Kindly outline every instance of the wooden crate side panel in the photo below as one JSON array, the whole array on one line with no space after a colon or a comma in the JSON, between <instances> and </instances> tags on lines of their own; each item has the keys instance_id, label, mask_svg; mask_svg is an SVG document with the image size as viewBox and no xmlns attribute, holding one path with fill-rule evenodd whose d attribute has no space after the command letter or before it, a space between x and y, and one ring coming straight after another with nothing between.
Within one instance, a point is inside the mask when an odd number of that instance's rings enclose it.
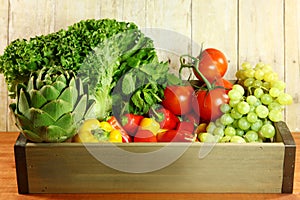
<instances>
[{"instance_id":1,"label":"wooden crate side panel","mask_svg":"<svg viewBox=\"0 0 300 200\"><path fill-rule=\"evenodd\" d=\"M146 173L136 174L120 172L104 165L89 154L86 150L84 146L64 146L53 148L45 146L27 146L26 150L28 170L29 190L30 193L81 193L90 192L94 193L101 192L213 192L242 192L265 193L281 193L281 187L282 183L284 147L282 143L266 144L238 145L232 144L224 145L220 144L216 145L208 155L200 160L198 156L202 144L198 143L191 146L180 158L170 165L157 171ZM159 149L161 145L129 146L122 145L123 149L130 151L147 152ZM94 146L101 153L106 146ZM111 159L119 159L114 154L110 154ZM158 159L152 162L160 162ZM128 162L123 164L128 166Z\"/></svg>"},{"instance_id":2,"label":"wooden crate side panel","mask_svg":"<svg viewBox=\"0 0 300 200\"><path fill-rule=\"evenodd\" d=\"M300 82L300 1L296 0L285 1L285 72L286 88L286 92L292 95L294 100L293 104L286 108L286 122L290 129L294 131L300 131L300 125L299 123L300 119L300 114L299 116L300 110L300 92L299 88Z\"/></svg>"}]
</instances>

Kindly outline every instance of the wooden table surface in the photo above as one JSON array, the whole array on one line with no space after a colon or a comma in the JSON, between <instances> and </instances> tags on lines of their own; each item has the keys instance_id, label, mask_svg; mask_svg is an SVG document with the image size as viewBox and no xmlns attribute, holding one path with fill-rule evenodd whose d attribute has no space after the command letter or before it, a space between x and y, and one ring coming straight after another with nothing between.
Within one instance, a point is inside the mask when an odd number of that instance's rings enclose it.
<instances>
[{"instance_id":1,"label":"wooden table surface","mask_svg":"<svg viewBox=\"0 0 300 200\"><path fill-rule=\"evenodd\" d=\"M166 200L171 199L207 199L211 200L218 199L218 200L225 199L238 199L240 200L247 199L251 200L256 199L256 200L261 199L278 199L283 200L300 199L300 133L293 133L293 135L297 145L296 154L296 158L294 184L294 189L293 194L200 194L196 193L190 194L125 194L30 194L22 195L18 194L17 187L15 166L14 157L13 147L19 133L13 132L7 133L0 133L0 199L3 200L17 199L24 200L28 199L32 200L37 199L54 199L58 200L63 199L63 200L70 199L74 200L79 199L141 199L145 200L150 199L162 199Z\"/></svg>"}]
</instances>

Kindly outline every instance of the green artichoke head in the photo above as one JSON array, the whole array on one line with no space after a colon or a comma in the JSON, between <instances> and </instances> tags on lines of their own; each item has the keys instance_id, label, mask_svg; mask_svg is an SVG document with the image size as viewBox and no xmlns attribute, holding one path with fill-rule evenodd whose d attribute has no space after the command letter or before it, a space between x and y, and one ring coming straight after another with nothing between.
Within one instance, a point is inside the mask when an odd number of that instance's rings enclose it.
<instances>
[{"instance_id":1,"label":"green artichoke head","mask_svg":"<svg viewBox=\"0 0 300 200\"><path fill-rule=\"evenodd\" d=\"M82 84L81 79L77 77L72 71L65 71L58 67L54 68L43 68L31 75L27 85L19 84L17 88L17 97L15 103L10 104L10 107L15 118L16 125L25 136L30 140L34 142L62 142L70 138L76 134L79 127L91 109L94 104L94 100L89 99L88 92L88 86Z\"/></svg>"}]
</instances>

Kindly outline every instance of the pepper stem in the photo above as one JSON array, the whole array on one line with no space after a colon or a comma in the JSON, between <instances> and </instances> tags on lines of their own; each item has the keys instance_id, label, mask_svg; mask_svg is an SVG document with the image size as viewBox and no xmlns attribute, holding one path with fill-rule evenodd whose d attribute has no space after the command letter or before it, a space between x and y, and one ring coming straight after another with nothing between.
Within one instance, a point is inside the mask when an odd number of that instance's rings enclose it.
<instances>
[{"instance_id":1,"label":"pepper stem","mask_svg":"<svg viewBox=\"0 0 300 200\"><path fill-rule=\"evenodd\" d=\"M202 74L198 68L198 67L200 60L197 58L190 55L183 55L181 56L180 57L180 63L181 65L179 71L179 76L181 79L181 73L183 68L191 68L201 77L205 84L206 84L207 88L209 91L213 89L213 87L212 85L203 74ZM187 63L187 65L184 61L184 58L187 57L191 59L192 59L193 62L191 63Z\"/></svg>"}]
</instances>

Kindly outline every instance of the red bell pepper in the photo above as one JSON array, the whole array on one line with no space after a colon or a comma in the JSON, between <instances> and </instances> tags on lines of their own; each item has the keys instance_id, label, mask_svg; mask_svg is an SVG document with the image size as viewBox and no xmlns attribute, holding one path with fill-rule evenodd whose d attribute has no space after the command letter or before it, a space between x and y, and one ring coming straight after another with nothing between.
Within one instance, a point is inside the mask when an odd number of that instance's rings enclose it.
<instances>
[{"instance_id":1,"label":"red bell pepper","mask_svg":"<svg viewBox=\"0 0 300 200\"><path fill-rule=\"evenodd\" d=\"M134 136L138 128L141 121L144 117L140 115L130 114L126 114L121 117L121 124L122 126L129 135Z\"/></svg>"},{"instance_id":2,"label":"red bell pepper","mask_svg":"<svg viewBox=\"0 0 300 200\"><path fill-rule=\"evenodd\" d=\"M167 131L158 133L156 137L158 142L191 142L195 141L195 137L196 138L194 134L188 131L184 130L169 130Z\"/></svg>"},{"instance_id":3,"label":"red bell pepper","mask_svg":"<svg viewBox=\"0 0 300 200\"><path fill-rule=\"evenodd\" d=\"M178 123L180 122L179 118L175 115L169 110L163 107L161 107L157 109L151 109L150 112L150 117L152 117L153 116L158 123L159 123L161 128L164 129L171 130L176 128Z\"/></svg>"},{"instance_id":4,"label":"red bell pepper","mask_svg":"<svg viewBox=\"0 0 300 200\"><path fill-rule=\"evenodd\" d=\"M132 142L132 139L123 128L115 116L111 116L107 121L110 125L111 124L112 127L117 130L120 130L122 137L122 141L123 143L127 143Z\"/></svg>"}]
</instances>

